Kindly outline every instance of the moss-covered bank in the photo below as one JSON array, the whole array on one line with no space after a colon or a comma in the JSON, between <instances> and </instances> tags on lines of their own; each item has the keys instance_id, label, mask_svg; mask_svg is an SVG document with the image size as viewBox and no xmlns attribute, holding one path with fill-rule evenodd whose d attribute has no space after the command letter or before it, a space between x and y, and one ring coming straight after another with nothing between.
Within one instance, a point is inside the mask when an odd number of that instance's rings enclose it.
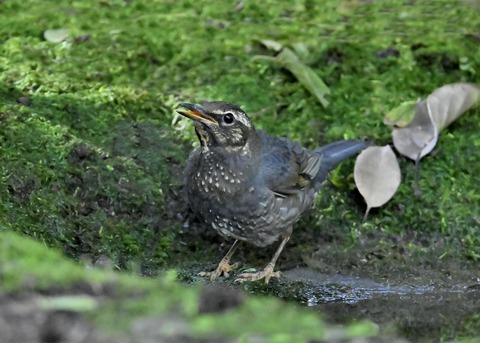
<instances>
[{"instance_id":1,"label":"moss-covered bank","mask_svg":"<svg viewBox=\"0 0 480 343\"><path fill-rule=\"evenodd\" d=\"M336 139L366 137L382 145L391 141L388 129L382 123L383 114L404 101L424 97L443 84L459 81L480 83L480 5L478 1L305 1L220 2L198 1L28 1L0 0L0 220L3 230L21 232L88 264L106 260L116 268L152 275L164 269L187 266L195 270L220 257L219 239L190 218L181 194L181 170L195 139L189 123L177 121L173 109L179 101L225 100L237 103L250 113L258 128L295 139L310 148ZM451 264L472 271L480 258L480 186L475 178L480 172L477 152L480 145L478 109L470 111L443 133L433 154L422 161L420 185L424 195L415 198L412 189L414 165L401 159L403 182L396 197L382 209L372 212L367 223L361 223L364 205L352 186L350 174L352 164L345 163L333 177L336 186L326 185L315 209L297 225L291 244L279 264L282 270L303 263L335 270L381 272L381 279L389 276L388 264L442 268ZM273 54L257 43L261 39L271 39L288 46L331 87L330 105L324 109L289 72L276 65L251 57ZM68 29L68 39L55 44L44 39L46 29ZM260 252L246 249L238 258L253 261L268 257L270 250Z\"/></svg>"}]
</instances>

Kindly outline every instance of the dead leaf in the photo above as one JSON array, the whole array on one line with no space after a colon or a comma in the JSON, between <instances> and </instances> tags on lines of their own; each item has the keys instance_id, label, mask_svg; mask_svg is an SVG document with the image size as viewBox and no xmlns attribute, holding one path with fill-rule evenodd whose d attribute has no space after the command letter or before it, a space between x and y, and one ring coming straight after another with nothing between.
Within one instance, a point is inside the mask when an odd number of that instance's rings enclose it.
<instances>
[{"instance_id":1,"label":"dead leaf","mask_svg":"<svg viewBox=\"0 0 480 343\"><path fill-rule=\"evenodd\" d=\"M466 83L456 83L443 86L434 91L427 99L419 102L415 106L415 114L412 121L408 125L404 126L408 119L408 112L411 105L407 103L390 112L385 118L387 125L394 122L395 126L392 132L393 142L396 149L403 155L417 162L424 156L432 151L438 140L439 132L450 124L466 111L476 104L480 102L480 88L474 85Z\"/></svg>"},{"instance_id":2,"label":"dead leaf","mask_svg":"<svg viewBox=\"0 0 480 343\"><path fill-rule=\"evenodd\" d=\"M373 146L365 149L357 157L354 168L354 174L355 184L367 203L367 209L364 218L365 221L371 208L380 207L390 200L396 192L401 181L401 172L395 154L389 145L383 147Z\"/></svg>"},{"instance_id":3,"label":"dead leaf","mask_svg":"<svg viewBox=\"0 0 480 343\"><path fill-rule=\"evenodd\" d=\"M384 118L384 123L392 127L392 132L393 144L399 153L415 161L416 166L415 173L414 189L417 196L421 194L418 184L419 163L422 158L433 150L438 140L440 132L463 114L467 110L480 103L480 88L475 85L467 83L455 83L453 84L448 84L437 89L429 95L427 99L419 102L414 105L412 102L407 102L393 110ZM415 108L413 120L409 121L413 105Z\"/></svg>"},{"instance_id":4,"label":"dead leaf","mask_svg":"<svg viewBox=\"0 0 480 343\"><path fill-rule=\"evenodd\" d=\"M417 103L414 118L408 126L398 128L394 128L392 132L393 144L399 153L415 161L419 161L424 156L432 151L438 139L438 130L432 121L427 108L427 102L424 100Z\"/></svg>"},{"instance_id":5,"label":"dead leaf","mask_svg":"<svg viewBox=\"0 0 480 343\"><path fill-rule=\"evenodd\" d=\"M427 99L428 112L438 130L441 131L462 115L466 111L480 102L480 88L475 85L467 83L455 83L453 84L448 84L435 90Z\"/></svg>"}]
</instances>

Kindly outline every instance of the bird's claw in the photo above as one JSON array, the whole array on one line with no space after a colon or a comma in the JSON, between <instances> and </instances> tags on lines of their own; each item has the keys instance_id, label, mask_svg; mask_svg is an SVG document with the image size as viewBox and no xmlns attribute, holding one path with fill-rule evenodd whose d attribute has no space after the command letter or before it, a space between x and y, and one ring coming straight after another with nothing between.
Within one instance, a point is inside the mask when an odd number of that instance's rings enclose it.
<instances>
[{"instance_id":1,"label":"bird's claw","mask_svg":"<svg viewBox=\"0 0 480 343\"><path fill-rule=\"evenodd\" d=\"M209 272L202 272L198 273L199 276L208 277L210 277L211 282L212 281L218 277L223 275L224 277L228 278L231 271L239 266L239 263L237 262L232 265L230 265L228 260L224 259L222 259L215 271Z\"/></svg>"},{"instance_id":2,"label":"bird's claw","mask_svg":"<svg viewBox=\"0 0 480 343\"><path fill-rule=\"evenodd\" d=\"M270 264L265 268L265 269L259 272L253 273L243 273L238 276L235 280L235 282L239 282L240 283L248 281L250 282L265 279L265 283L268 284L271 278L274 277L279 278L281 277L281 273L279 271L275 272L273 270L274 266Z\"/></svg>"}]
</instances>

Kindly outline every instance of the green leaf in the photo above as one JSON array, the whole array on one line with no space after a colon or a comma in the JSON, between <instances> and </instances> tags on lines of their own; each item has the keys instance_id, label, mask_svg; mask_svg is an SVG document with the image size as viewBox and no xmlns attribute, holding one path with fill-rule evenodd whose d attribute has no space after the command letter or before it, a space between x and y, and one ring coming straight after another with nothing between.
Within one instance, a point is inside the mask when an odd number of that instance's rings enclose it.
<instances>
[{"instance_id":1,"label":"green leaf","mask_svg":"<svg viewBox=\"0 0 480 343\"><path fill-rule=\"evenodd\" d=\"M325 96L325 95L330 94L330 89L316 73L310 68L300 61L296 54L291 50L285 47L278 55L276 58L285 68L289 70L306 89L319 100L323 107L328 107L329 103Z\"/></svg>"},{"instance_id":2,"label":"green leaf","mask_svg":"<svg viewBox=\"0 0 480 343\"><path fill-rule=\"evenodd\" d=\"M268 49L278 52L282 50L283 46L282 44L276 41L270 40L260 40L258 41Z\"/></svg>"},{"instance_id":3,"label":"green leaf","mask_svg":"<svg viewBox=\"0 0 480 343\"><path fill-rule=\"evenodd\" d=\"M415 114L417 101L408 101L404 102L397 107L390 111L384 118L384 124L393 127L405 127L411 123L414 118Z\"/></svg>"}]
</instances>

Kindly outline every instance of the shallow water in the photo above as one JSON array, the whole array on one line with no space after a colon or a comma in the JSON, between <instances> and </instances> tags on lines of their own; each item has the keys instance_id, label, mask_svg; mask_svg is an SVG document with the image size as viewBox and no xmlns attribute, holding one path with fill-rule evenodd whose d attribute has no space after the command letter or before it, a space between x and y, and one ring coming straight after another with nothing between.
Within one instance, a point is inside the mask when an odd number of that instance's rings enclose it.
<instances>
[{"instance_id":1,"label":"shallow water","mask_svg":"<svg viewBox=\"0 0 480 343\"><path fill-rule=\"evenodd\" d=\"M369 320L377 324L383 337L402 338L412 342L426 342L455 341L463 337L480 337L480 279L473 270L457 269L454 275L433 268L429 270L421 269L417 266L412 266L414 271L407 269L393 269L388 273L362 269L362 277L349 275L350 271L341 271L334 275L318 272L314 269L306 267L283 270L281 279L272 279L268 285L261 281L241 284L235 283L235 275L244 270L238 270L226 279L221 278L217 281L246 291L251 294L273 296L280 298L291 303L295 306L306 306L319 312L327 321L337 324L344 324L354 321ZM209 281L196 275L198 271L184 270L180 278L184 283L208 283ZM388 278L377 276L389 274Z\"/></svg>"},{"instance_id":2,"label":"shallow water","mask_svg":"<svg viewBox=\"0 0 480 343\"><path fill-rule=\"evenodd\" d=\"M307 268L298 268L282 273L286 280L305 282L311 286L313 294L325 288L331 288L336 289L337 297L324 297L316 299L313 297L308 299L308 306L314 306L321 303L326 303L340 301L352 304L359 301L376 297L390 295L406 296L436 294L445 292L449 293L461 293L465 291L466 285L454 285L447 289L438 288L434 285L430 284L420 285L395 285L387 283L382 283L356 277L339 275L339 274L331 276L316 272ZM349 290L345 292L337 291L342 289Z\"/></svg>"},{"instance_id":3,"label":"shallow water","mask_svg":"<svg viewBox=\"0 0 480 343\"><path fill-rule=\"evenodd\" d=\"M297 291L292 293L294 299L321 312L331 321L338 323L343 323L353 320L369 319L380 325L381 330L401 335L413 341L428 341L449 340L457 338L463 335L472 335L472 331L479 328L478 316L480 315L480 287L476 284L465 284L437 285L430 280L424 284L418 284L418 280L410 283L407 277L401 285L398 280L393 284L354 277L338 275L330 276L319 273L306 268L298 268L283 273L285 284L296 285L293 289L304 288L301 292ZM284 292L280 292L279 297L292 298Z\"/></svg>"}]
</instances>

